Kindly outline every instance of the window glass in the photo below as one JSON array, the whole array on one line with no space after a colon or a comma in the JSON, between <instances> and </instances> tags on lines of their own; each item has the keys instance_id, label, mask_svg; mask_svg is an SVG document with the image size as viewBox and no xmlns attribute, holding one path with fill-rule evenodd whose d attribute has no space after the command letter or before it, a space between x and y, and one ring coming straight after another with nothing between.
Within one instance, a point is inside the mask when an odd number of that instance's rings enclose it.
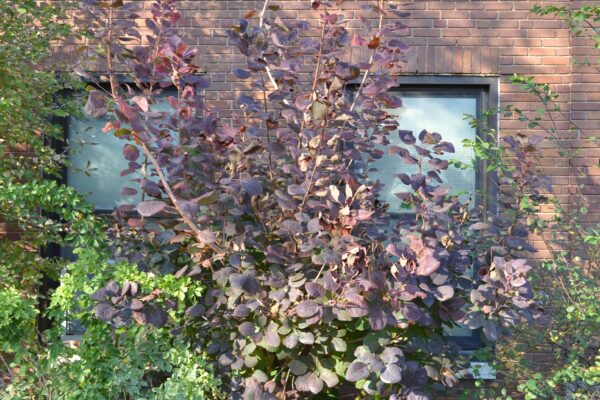
<instances>
[{"instance_id":1,"label":"window glass","mask_svg":"<svg viewBox=\"0 0 600 400\"><path fill-rule=\"evenodd\" d=\"M478 101L479 93L462 93L458 91L437 92L429 90L425 90L418 92L402 92L403 107L393 111L399 123L399 129L412 131L415 137L423 130L440 133L443 140L452 143L455 149L455 153L446 154L440 158L448 159L454 159L470 165L475 157L473 150L463 146L462 141L466 139L474 140L477 134L476 129L470 126L469 121L464 119L464 114L478 115ZM413 174L418 172L418 166L406 165L398 155L389 155L385 154L382 158L369 163L369 168L377 171L369 171L369 180L378 180L384 185L381 192L381 198L389 204L391 212L410 212L410 210L401 210L400 206L402 202L394 193L412 191L409 187L393 176L399 173ZM465 193L475 193L476 188L476 171L472 169L459 169L452 167L442 173L443 185L448 186L452 194ZM445 332L464 349L476 348L479 343L479 333L463 326L458 326L451 329L446 327ZM391 144L411 149L410 147L402 143L397 135L389 135ZM395 218L390 218L390 224L395 226ZM413 154L417 159L419 155Z\"/></svg>"},{"instance_id":2,"label":"window glass","mask_svg":"<svg viewBox=\"0 0 600 400\"><path fill-rule=\"evenodd\" d=\"M121 196L122 187L138 187L132 180L141 177L141 172L137 172L124 176L119 175L122 171L128 168L128 162L122 155L123 146L128 143L133 145L133 142L115 137L111 132L106 133L102 131L108 119L104 118L69 118L69 157L71 165L67 173L67 183L78 190L82 194L99 210L110 210L122 204L135 203L141 199L136 196ZM165 99L151 106L152 110L156 112L167 111L171 108Z\"/></svg>"},{"instance_id":3,"label":"window glass","mask_svg":"<svg viewBox=\"0 0 600 400\"><path fill-rule=\"evenodd\" d=\"M474 158L474 154L471 148L466 148L461 144L464 139L475 139L476 131L464 118L464 114L477 115L477 94L437 93L424 91L420 93L411 92L402 93L403 107L393 111L399 122L399 129L412 131L416 138L422 130L441 133L443 141L449 141L454 145L456 152L452 154L447 154L440 158L449 159L455 159L470 165ZM418 167L406 165L399 156L386 154L380 159L370 163L369 167L378 169L369 173L369 177L374 181L378 179L384 186L381 193L381 198L390 204L390 211L399 213L401 201L394 193L410 191L411 189L393 176L401 172L409 174L418 173ZM475 170L471 169L459 169L452 167L442 173L443 184L451 188L451 193L474 193L476 186ZM391 144L406 147L400 140L397 135L390 135Z\"/></svg>"}]
</instances>

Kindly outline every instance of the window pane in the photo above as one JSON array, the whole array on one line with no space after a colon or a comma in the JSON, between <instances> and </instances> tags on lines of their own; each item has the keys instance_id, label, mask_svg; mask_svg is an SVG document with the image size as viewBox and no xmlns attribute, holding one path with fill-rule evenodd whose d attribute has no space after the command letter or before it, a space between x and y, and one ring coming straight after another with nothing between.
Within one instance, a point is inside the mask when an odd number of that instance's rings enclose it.
<instances>
[{"instance_id":1,"label":"window pane","mask_svg":"<svg viewBox=\"0 0 600 400\"><path fill-rule=\"evenodd\" d=\"M444 141L450 142L455 146L456 153L444 155L443 159L456 159L470 165L475 156L472 149L463 147L462 142L465 138L475 140L476 132L464 119L464 114L477 115L477 99L475 95L441 94L422 92L424 93L402 93L403 107L394 111L398 118L400 130L412 130L415 136L424 129L430 132L437 132L441 134ZM403 184L399 179L395 179L394 175L402 172L410 174L418 172L418 167L405 165L398 155L385 155L380 159L371 163L369 168L377 168L377 171L370 171L369 176L373 181L378 179L385 185L381 193L382 199L390 203L390 211L398 213L401 202L393 193L410 191L410 187ZM475 190L475 173L473 169L461 170L451 167L441 175L445 185L451 187L451 193L467 192L472 194ZM397 135L390 135L391 144L406 147L400 140Z\"/></svg>"},{"instance_id":2,"label":"window pane","mask_svg":"<svg viewBox=\"0 0 600 400\"><path fill-rule=\"evenodd\" d=\"M131 141L122 140L109 133L102 132L106 119L95 119L89 118L79 119L71 118L69 125L69 137L70 147L69 156L71 164L67 176L68 184L76 189L86 197L97 209L110 210L119 205L136 201L135 196L121 196L122 187L131 185L131 179L141 177L137 172L123 177L119 176L121 171L128 168L128 162L122 155L123 146Z\"/></svg>"},{"instance_id":3,"label":"window pane","mask_svg":"<svg viewBox=\"0 0 600 400\"><path fill-rule=\"evenodd\" d=\"M115 137L111 132L107 133L101 132L107 121L107 118L86 118L80 119L70 118L69 125L69 157L71 164L67 176L67 181L69 185L75 188L89 200L98 210L111 210L115 207L122 204L133 204L140 200L141 196L121 196L122 188L127 186L137 188L139 184L133 183L132 179L141 178L141 173L137 172L121 177L120 172L128 168L128 162L122 155L123 146L128 143L133 145L133 142ZM169 105L165 100L151 106L153 111L158 112L169 110Z\"/></svg>"},{"instance_id":4,"label":"window pane","mask_svg":"<svg viewBox=\"0 0 600 400\"><path fill-rule=\"evenodd\" d=\"M440 157L446 159L455 159L470 165L475 156L471 148L465 148L461 142L465 139L475 140L476 130L470 126L468 121L464 120L464 114L477 115L477 94L444 93L424 92L419 93L412 92L402 93L403 107L393 111L397 116L400 129L412 131L416 138L422 130L440 133L443 140L453 143L456 152ZM394 193L411 191L410 187L404 184L393 176L401 172L409 174L418 173L418 166L407 166L398 155L385 155L380 159L370 163L369 167L378 169L369 173L369 178L374 181L378 179L384 186L381 193L381 198L390 204L390 211L399 213L401 201ZM461 170L451 167L441 174L444 181L443 185L448 186L453 194L464 192L473 194L476 189L476 175L473 169ZM445 334L459 339L459 344L471 347L470 341L477 341L471 329L463 326L457 326L451 329L445 328ZM411 149L402 143L397 135L389 135L391 144ZM396 218L390 218L390 227L396 224Z\"/></svg>"}]
</instances>

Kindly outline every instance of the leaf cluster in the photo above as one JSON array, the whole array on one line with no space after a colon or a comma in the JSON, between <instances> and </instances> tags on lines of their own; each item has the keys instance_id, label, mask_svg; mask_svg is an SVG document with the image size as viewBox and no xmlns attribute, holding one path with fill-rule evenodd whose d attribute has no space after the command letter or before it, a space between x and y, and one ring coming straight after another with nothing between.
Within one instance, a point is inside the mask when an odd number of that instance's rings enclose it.
<instances>
[{"instance_id":1,"label":"leaf cluster","mask_svg":"<svg viewBox=\"0 0 600 400\"><path fill-rule=\"evenodd\" d=\"M202 91L211 85L194 63L196 51L181 40L174 27L180 16L171 0L154 3L143 36L127 20L113 19L117 12L131 13L132 3L101 6L89 1L87 11L112 23L107 29L92 24L90 32L101 44L96 56L105 60L110 90L92 90L85 111L91 116L109 115L107 130L136 144L124 143L123 152L130 165L123 175L142 169L144 176L124 194L143 193L139 205L118 207L118 224L111 233L114 259L133 268L130 278L96 274L92 296L96 317L117 330L171 328L173 336L203 350L230 377L227 386L232 396L269 399L335 395L345 385L354 385L362 396L415 399L427 399L433 389L454 385L458 379L457 347L444 335L444 329L462 323L473 329L482 328L487 341L496 341L511 325L542 320L526 275L530 268L520 254L534 250L527 241L531 228L526 222L550 189L548 179L538 175L532 158L537 140L507 137L504 147L494 146L518 161L497 171L503 190L499 198L506 211L492 216L473 193L471 199L452 194L443 181L443 171L451 167L443 156L455 148L438 133L424 130L417 134L401 129L393 112L403 104L394 89L406 46L400 39L406 16L397 6L380 0L364 6L378 15L377 24L362 18L362 32L351 32L342 13L327 2L313 2L312 8L321 15L317 27L304 20L287 21L266 1L262 11L250 11L229 29L229 40L246 58L246 65L232 73L252 89L237 96L238 110L227 120L206 102ZM418 171L396 175L407 190L396 194L410 212L399 215L378 197L383 183L369 179L373 161L387 155ZM160 113L150 110L167 86L177 89L177 95L165 97L171 109ZM119 85L114 66L130 61L133 84ZM355 64L347 59L350 45L364 50L369 59ZM199 284L201 296L177 295L167 285L190 291ZM160 284L145 283L135 270L155 276ZM124 46L132 37L144 40L148 45ZM307 35L316 29L320 36Z\"/></svg>"}]
</instances>

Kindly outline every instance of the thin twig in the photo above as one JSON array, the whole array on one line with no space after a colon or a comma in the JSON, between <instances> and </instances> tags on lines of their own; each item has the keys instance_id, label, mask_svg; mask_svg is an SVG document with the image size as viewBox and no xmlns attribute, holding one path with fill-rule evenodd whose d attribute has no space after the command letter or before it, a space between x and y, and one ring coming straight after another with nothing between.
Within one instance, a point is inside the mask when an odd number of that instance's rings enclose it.
<instances>
[{"instance_id":1,"label":"thin twig","mask_svg":"<svg viewBox=\"0 0 600 400\"><path fill-rule=\"evenodd\" d=\"M2 354L0 354L0 358L5 366L9 375L10 375L12 379L14 379L14 375L11 368L10 367L6 360Z\"/></svg>"},{"instance_id":2,"label":"thin twig","mask_svg":"<svg viewBox=\"0 0 600 400\"><path fill-rule=\"evenodd\" d=\"M201 242L200 236L202 231L199 227L182 208L179 201L173 192L160 166L148 147L144 142L140 140L140 143L144 152L152 164L169 198L186 224L191 228ZM209 243L210 248L217 252L222 252L216 245Z\"/></svg>"},{"instance_id":3,"label":"thin twig","mask_svg":"<svg viewBox=\"0 0 600 400\"><path fill-rule=\"evenodd\" d=\"M259 17L259 28L263 29L265 16L268 6L270 0L265 0L263 6L262 10ZM266 65L265 63L265 70L268 77L275 90L279 90L280 88L273 76L270 68L267 63ZM282 101L287 105L291 105L291 104L286 98Z\"/></svg>"},{"instance_id":4,"label":"thin twig","mask_svg":"<svg viewBox=\"0 0 600 400\"><path fill-rule=\"evenodd\" d=\"M185 223L189 226L199 240L202 244L201 235L202 230L200 228L182 208L179 201L172 190L169 183L155 157L145 142L143 141L134 132L134 136L140 144L145 155L153 166L169 198ZM112 53L110 44L107 47L107 64L109 72L109 79L111 87L111 94L116 102L119 98L117 89L118 87L118 83L114 73L114 68L112 60ZM108 39L110 43L112 36L113 9L111 8L109 11L108 23L109 27ZM214 252L222 252L217 246L212 243L208 243L208 245Z\"/></svg>"},{"instance_id":5,"label":"thin twig","mask_svg":"<svg viewBox=\"0 0 600 400\"><path fill-rule=\"evenodd\" d=\"M316 97L317 97L315 93L319 75L320 70L321 58L322 60L324 41L327 23L326 18L323 18L323 24L320 37L320 43L319 50L316 61L316 65L312 81L311 92L311 97L313 101L316 101ZM300 128L300 132L303 131L306 124L306 118L303 117ZM302 141L298 141L298 147L301 145ZM325 11L326 14L326 8Z\"/></svg>"},{"instance_id":6,"label":"thin twig","mask_svg":"<svg viewBox=\"0 0 600 400\"><path fill-rule=\"evenodd\" d=\"M269 124L268 117L268 105L264 77L262 73L261 74L262 85L263 103L266 121L265 123L266 129L266 136L269 147L271 143L271 137ZM270 148L268 153L269 169L269 174L272 181L274 178L273 168L272 161L272 156Z\"/></svg>"},{"instance_id":7,"label":"thin twig","mask_svg":"<svg viewBox=\"0 0 600 400\"><path fill-rule=\"evenodd\" d=\"M352 112L356 106L359 98L361 94L363 88L370 74L371 69L373 65L374 59L376 52L376 48L372 50L369 60L367 69L365 71L350 108L350 112ZM382 29L385 15L384 6L385 0L378 0L379 13L378 28L379 32ZM360 136L360 140L364 140L367 133L366 129ZM354 159L351 159L348 163L348 169L352 166ZM344 127L345 127L348 121L344 122Z\"/></svg>"},{"instance_id":8,"label":"thin twig","mask_svg":"<svg viewBox=\"0 0 600 400\"><path fill-rule=\"evenodd\" d=\"M366 69L358 89L355 97L352 104L351 103L350 111L353 111L356 105L361 92L364 86L372 68L375 54L377 49L375 47L371 53L368 64L368 68ZM384 0L381 0L381 2L378 0L379 13L378 30L380 31L383 26L384 16L385 14L383 8Z\"/></svg>"}]
</instances>

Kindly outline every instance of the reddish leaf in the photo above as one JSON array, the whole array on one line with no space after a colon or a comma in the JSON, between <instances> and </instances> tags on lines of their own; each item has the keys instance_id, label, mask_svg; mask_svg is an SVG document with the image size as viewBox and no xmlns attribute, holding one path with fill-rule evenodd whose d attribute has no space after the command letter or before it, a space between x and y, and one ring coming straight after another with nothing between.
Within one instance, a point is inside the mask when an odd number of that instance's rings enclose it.
<instances>
[{"instance_id":1,"label":"reddish leaf","mask_svg":"<svg viewBox=\"0 0 600 400\"><path fill-rule=\"evenodd\" d=\"M123 153L125 158L129 161L136 161L139 157L139 150L135 145L129 144L125 144L123 148Z\"/></svg>"},{"instance_id":2,"label":"reddish leaf","mask_svg":"<svg viewBox=\"0 0 600 400\"><path fill-rule=\"evenodd\" d=\"M142 216L146 217L150 217L162 211L167 206L164 202L160 201L145 201L138 204L137 210Z\"/></svg>"},{"instance_id":3,"label":"reddish leaf","mask_svg":"<svg viewBox=\"0 0 600 400\"><path fill-rule=\"evenodd\" d=\"M309 318L313 316L319 312L321 308L318 304L311 300L306 300L296 305L296 312L299 317L304 318Z\"/></svg>"},{"instance_id":4,"label":"reddish leaf","mask_svg":"<svg viewBox=\"0 0 600 400\"><path fill-rule=\"evenodd\" d=\"M380 45L381 41L379 37L375 36L368 44L367 47L370 49L377 49Z\"/></svg>"}]
</instances>

